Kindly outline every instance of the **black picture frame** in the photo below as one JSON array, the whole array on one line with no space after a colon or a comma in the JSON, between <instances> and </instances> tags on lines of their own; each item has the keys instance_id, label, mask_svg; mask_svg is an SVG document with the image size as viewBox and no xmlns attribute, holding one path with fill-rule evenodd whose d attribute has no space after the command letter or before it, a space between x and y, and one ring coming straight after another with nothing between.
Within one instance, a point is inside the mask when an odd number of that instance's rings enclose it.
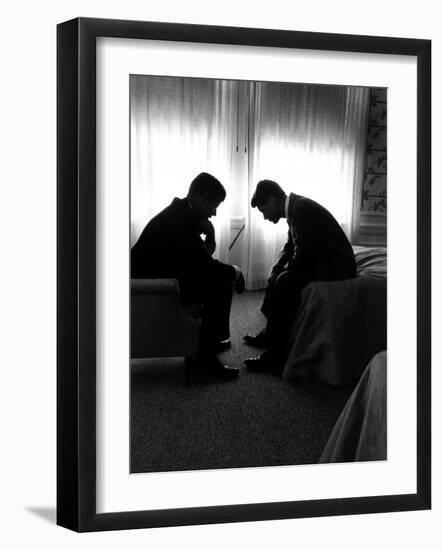
<instances>
[{"instance_id":1,"label":"black picture frame","mask_svg":"<svg viewBox=\"0 0 442 550\"><path fill-rule=\"evenodd\" d=\"M78 532L293 518L419 510L431 508L431 296L430 292L431 254L431 41L427 40L195 25L82 18L57 25L57 226L58 232L57 251L57 524ZM388 54L417 57L417 65L417 310L417 493L408 494L316 500L106 513L96 513L96 252L96 37L108 37L291 48L331 51Z\"/></svg>"}]
</instances>

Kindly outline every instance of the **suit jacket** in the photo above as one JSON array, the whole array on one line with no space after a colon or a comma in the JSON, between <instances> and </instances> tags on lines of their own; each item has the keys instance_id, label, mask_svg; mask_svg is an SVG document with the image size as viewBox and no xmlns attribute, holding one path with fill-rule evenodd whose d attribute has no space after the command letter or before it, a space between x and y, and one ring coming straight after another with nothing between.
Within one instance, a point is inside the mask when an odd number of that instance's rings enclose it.
<instances>
[{"instance_id":1,"label":"suit jacket","mask_svg":"<svg viewBox=\"0 0 442 550\"><path fill-rule=\"evenodd\" d=\"M186 199L174 198L171 204L149 221L131 251L131 278L157 278L170 277L177 278L180 283L180 288L184 301L189 302L195 301L202 302L211 290L210 283L213 278L220 277L233 281L235 277L235 271L233 266L214 260L207 250L201 237L201 223L195 216Z\"/></svg>"},{"instance_id":2,"label":"suit jacket","mask_svg":"<svg viewBox=\"0 0 442 550\"><path fill-rule=\"evenodd\" d=\"M276 265L281 267L286 264L289 269L303 274L307 280L340 280L354 277L357 274L353 249L343 230L329 211L313 200L291 193L289 199L287 222L289 226L288 239L281 253Z\"/></svg>"}]
</instances>

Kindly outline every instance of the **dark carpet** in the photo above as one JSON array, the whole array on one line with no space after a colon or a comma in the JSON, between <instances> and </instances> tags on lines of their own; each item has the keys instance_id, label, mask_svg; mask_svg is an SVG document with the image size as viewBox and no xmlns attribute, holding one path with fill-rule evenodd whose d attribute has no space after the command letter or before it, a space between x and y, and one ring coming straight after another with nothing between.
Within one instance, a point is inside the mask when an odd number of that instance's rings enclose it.
<instances>
[{"instance_id":1,"label":"dark carpet","mask_svg":"<svg viewBox=\"0 0 442 550\"><path fill-rule=\"evenodd\" d=\"M184 361L179 359L134 360L131 367L131 473L306 464L317 463L333 426L354 386L334 387L319 383L293 385L272 374L249 373L243 365L243 359L260 352L243 344L242 337L245 333L255 333L264 325L264 319L259 310L263 292L246 292L234 298L231 317L232 348L219 356L225 364L243 367L238 379L223 381L207 378L189 386L185 386Z\"/></svg>"}]
</instances>

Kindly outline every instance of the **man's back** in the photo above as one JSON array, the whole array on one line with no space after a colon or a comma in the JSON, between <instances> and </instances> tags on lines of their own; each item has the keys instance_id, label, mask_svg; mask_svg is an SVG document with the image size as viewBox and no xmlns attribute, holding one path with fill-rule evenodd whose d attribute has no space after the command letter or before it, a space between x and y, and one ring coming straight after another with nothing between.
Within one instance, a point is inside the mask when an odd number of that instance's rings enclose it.
<instances>
[{"instance_id":1,"label":"man's back","mask_svg":"<svg viewBox=\"0 0 442 550\"><path fill-rule=\"evenodd\" d=\"M131 269L133 278L152 277L180 277L182 266L189 248L198 246L198 223L193 217L190 209L185 199L175 198L171 204L149 221L131 251Z\"/></svg>"},{"instance_id":2,"label":"man's back","mask_svg":"<svg viewBox=\"0 0 442 550\"><path fill-rule=\"evenodd\" d=\"M341 226L329 211L321 205L311 199L298 195L291 194L287 221L292 229L295 247L295 255L306 257L316 262L321 274L323 270L321 264L330 273L337 271L338 275L342 270L342 276L354 277L355 273L355 263L353 249Z\"/></svg>"}]
</instances>

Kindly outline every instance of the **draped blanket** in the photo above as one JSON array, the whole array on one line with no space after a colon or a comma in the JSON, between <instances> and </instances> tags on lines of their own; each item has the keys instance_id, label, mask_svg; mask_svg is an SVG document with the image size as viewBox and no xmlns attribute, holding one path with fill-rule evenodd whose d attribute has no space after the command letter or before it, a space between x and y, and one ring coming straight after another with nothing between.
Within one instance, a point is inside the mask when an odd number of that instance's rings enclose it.
<instances>
[{"instance_id":1,"label":"draped blanket","mask_svg":"<svg viewBox=\"0 0 442 550\"><path fill-rule=\"evenodd\" d=\"M376 460L387 460L387 401L386 352L381 352L374 357L365 370L358 384L349 399L335 425L320 459L321 463L336 462Z\"/></svg>"}]
</instances>

